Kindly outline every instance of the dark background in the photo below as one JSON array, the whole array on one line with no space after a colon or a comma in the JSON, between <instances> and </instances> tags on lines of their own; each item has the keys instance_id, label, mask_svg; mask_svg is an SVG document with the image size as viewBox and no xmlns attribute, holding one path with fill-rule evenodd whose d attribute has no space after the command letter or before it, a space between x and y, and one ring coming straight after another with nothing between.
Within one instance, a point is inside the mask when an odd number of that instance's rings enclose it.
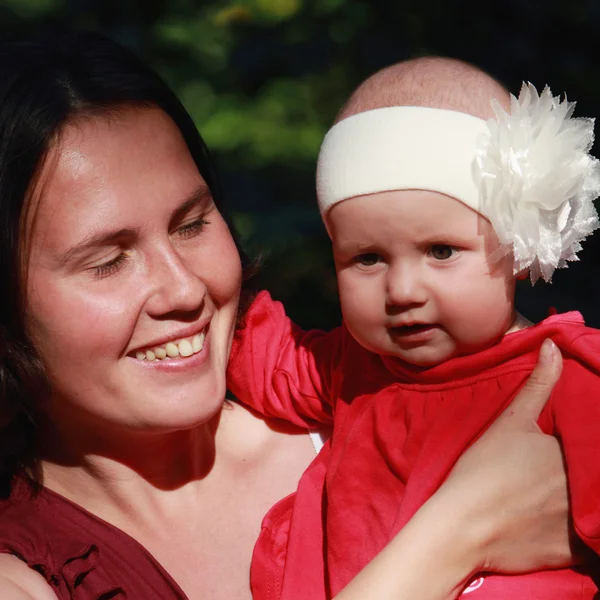
<instances>
[{"instance_id":1,"label":"dark background","mask_svg":"<svg viewBox=\"0 0 600 600\"><path fill-rule=\"evenodd\" d=\"M477 64L517 93L523 80L531 81L540 89L548 83L556 95L566 91L570 100L578 100L576 115L593 117L600 113L600 1L504 0L497 2L422 0L371 1L359 0L217 0L0 0L0 34L26 32L54 24L101 31L129 46L155 67L179 94L216 157L229 207L249 253L264 254L264 264L257 281L286 303L289 314L304 326L332 327L340 321L329 243L315 205L314 170L320 142L337 110L354 87L375 70L402 59L427 54L454 56ZM553 285L520 283L517 305L533 321L545 317L551 305L560 311L579 309L590 325L600 326L600 311L595 307L600 294L600 231L586 243L579 262L555 274Z\"/></svg>"}]
</instances>

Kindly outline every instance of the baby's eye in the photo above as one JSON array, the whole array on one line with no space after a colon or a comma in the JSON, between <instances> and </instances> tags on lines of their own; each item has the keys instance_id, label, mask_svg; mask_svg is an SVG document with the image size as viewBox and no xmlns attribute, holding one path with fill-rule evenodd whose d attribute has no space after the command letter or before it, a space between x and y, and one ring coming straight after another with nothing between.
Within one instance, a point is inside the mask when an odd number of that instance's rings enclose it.
<instances>
[{"instance_id":1,"label":"baby's eye","mask_svg":"<svg viewBox=\"0 0 600 600\"><path fill-rule=\"evenodd\" d=\"M363 266L373 266L378 263L381 259L380 255L373 253L366 253L355 256L355 262Z\"/></svg>"},{"instance_id":2,"label":"baby's eye","mask_svg":"<svg viewBox=\"0 0 600 600\"><path fill-rule=\"evenodd\" d=\"M443 244L437 244L430 247L430 253L433 258L437 260L446 260L452 257L456 253L456 249L451 246Z\"/></svg>"}]
</instances>

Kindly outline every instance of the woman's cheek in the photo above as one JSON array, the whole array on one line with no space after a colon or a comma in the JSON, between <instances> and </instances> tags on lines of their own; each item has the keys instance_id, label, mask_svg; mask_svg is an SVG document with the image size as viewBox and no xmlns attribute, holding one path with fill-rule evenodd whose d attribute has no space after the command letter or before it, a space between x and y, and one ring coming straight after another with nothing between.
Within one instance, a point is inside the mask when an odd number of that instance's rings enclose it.
<instances>
[{"instance_id":1,"label":"woman's cheek","mask_svg":"<svg viewBox=\"0 0 600 600\"><path fill-rule=\"evenodd\" d=\"M114 352L124 347L135 326L143 294L143 287L135 276L114 278L108 277L104 280L95 280L91 274L88 281L87 274L80 277L68 278L43 282L31 289L31 314L35 315L32 325L33 329L43 336L46 342L53 341L53 345L62 346L65 351L71 348L101 349L105 351L109 348Z\"/></svg>"},{"instance_id":2,"label":"woman's cheek","mask_svg":"<svg viewBox=\"0 0 600 600\"><path fill-rule=\"evenodd\" d=\"M221 306L231 302L237 304L240 292L242 280L242 268L240 255L226 225L221 223L219 234L216 238L218 243L214 244L210 249L200 260L204 263L198 276L203 280L213 301Z\"/></svg>"}]
</instances>

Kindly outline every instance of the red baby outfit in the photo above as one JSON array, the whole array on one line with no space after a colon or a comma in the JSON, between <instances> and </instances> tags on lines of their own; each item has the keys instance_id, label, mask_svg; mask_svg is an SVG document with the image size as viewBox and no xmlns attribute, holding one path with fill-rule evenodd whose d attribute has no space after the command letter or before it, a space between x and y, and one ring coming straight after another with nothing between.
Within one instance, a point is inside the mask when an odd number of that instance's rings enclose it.
<instances>
[{"instance_id":1,"label":"red baby outfit","mask_svg":"<svg viewBox=\"0 0 600 600\"><path fill-rule=\"evenodd\" d=\"M442 483L459 456L491 424L519 390L534 367L542 340L551 336L564 356L563 374L538 421L543 431L559 437L566 457L574 523L578 534L598 554L600 546L600 332L585 327L579 313L558 314L533 327L507 335L502 342L480 353L456 358L427 369L411 366L396 358L377 355L362 348L343 326L330 332L300 330L286 318L282 307L263 292L257 297L246 318L246 326L235 337L229 369L229 387L235 395L267 416L284 418L306 427L333 422L333 440L301 480L296 496L277 505L266 518L255 554L252 581L256 599L314 600L335 595L386 545ZM467 590L469 600L593 598L598 589L589 574L571 569L512 576L489 575L472 583Z\"/></svg>"},{"instance_id":2,"label":"red baby outfit","mask_svg":"<svg viewBox=\"0 0 600 600\"><path fill-rule=\"evenodd\" d=\"M35 495L31 484L25 476L15 478L10 497L0 501L0 552L14 554L42 574L60 600L187 600L187 596L153 557L141 545L128 535L61 496L43 488Z\"/></svg>"}]
</instances>

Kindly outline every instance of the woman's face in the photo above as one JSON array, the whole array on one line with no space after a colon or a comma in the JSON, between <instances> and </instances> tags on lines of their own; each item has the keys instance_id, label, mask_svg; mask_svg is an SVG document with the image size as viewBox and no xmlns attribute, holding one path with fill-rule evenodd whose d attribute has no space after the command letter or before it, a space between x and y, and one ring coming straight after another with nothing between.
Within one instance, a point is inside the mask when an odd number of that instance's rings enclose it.
<instances>
[{"instance_id":1,"label":"woman's face","mask_svg":"<svg viewBox=\"0 0 600 600\"><path fill-rule=\"evenodd\" d=\"M235 320L241 280L240 258L232 238L175 124L160 109L126 108L112 115L80 120L67 126L51 151L33 194L28 227L27 329L45 364L52 389L47 409L55 424L65 427L107 426L153 432L185 429L209 420L220 409L225 393L225 373ZM164 353L175 354L174 347L180 355L159 360Z\"/></svg>"}]
</instances>

